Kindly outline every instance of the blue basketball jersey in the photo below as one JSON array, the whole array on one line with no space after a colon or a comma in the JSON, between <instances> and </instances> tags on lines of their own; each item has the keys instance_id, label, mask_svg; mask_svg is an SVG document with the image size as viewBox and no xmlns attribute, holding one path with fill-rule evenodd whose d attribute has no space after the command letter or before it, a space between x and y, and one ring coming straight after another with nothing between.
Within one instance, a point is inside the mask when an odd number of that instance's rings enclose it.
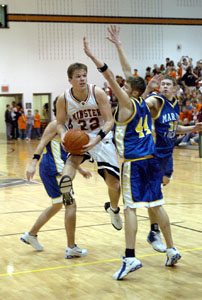
<instances>
[{"instance_id":1,"label":"blue basketball jersey","mask_svg":"<svg viewBox=\"0 0 202 300\"><path fill-rule=\"evenodd\" d=\"M151 136L152 125L152 121L150 113L148 108L145 102L142 98L137 99L131 98L132 103L134 108L134 112L130 118L130 119L124 122L118 122L118 109L116 110L114 118L115 118L115 136L116 146L120 156L124 159L136 159L150 155L155 154L155 147L152 135Z\"/></svg>"},{"instance_id":2,"label":"blue basketball jersey","mask_svg":"<svg viewBox=\"0 0 202 300\"><path fill-rule=\"evenodd\" d=\"M62 174L62 171L67 158L67 153L63 148L60 143L60 140L53 138L47 145L44 150L40 164L40 166L44 168L48 173L49 175L53 175Z\"/></svg>"},{"instance_id":3,"label":"blue basketball jersey","mask_svg":"<svg viewBox=\"0 0 202 300\"><path fill-rule=\"evenodd\" d=\"M158 99L160 99L161 103L161 106L159 111L156 117L154 119L153 117L155 127L156 139L156 148L157 156L161 157L165 157L171 154L172 154L175 143L176 137L176 132L179 119L180 110L177 98L173 98L173 102L166 99L163 95L159 95L154 93L149 95Z\"/></svg>"}]
</instances>

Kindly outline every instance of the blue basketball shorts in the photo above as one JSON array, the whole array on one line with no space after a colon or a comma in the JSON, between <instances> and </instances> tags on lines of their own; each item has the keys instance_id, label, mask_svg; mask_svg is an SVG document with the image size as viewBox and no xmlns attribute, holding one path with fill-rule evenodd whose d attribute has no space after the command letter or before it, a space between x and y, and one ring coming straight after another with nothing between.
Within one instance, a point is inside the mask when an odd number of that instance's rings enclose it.
<instances>
[{"instance_id":1,"label":"blue basketball shorts","mask_svg":"<svg viewBox=\"0 0 202 300\"><path fill-rule=\"evenodd\" d=\"M50 174L46 168L40 162L39 169L39 173L42 181L47 193L52 200L53 205L54 204L63 202L63 200L59 187L60 180L62 176L60 173L58 173L54 175Z\"/></svg>"},{"instance_id":2,"label":"blue basketball shorts","mask_svg":"<svg viewBox=\"0 0 202 300\"><path fill-rule=\"evenodd\" d=\"M152 157L150 158L142 158L131 160L127 160L123 162L122 169L122 183L121 181L123 195L124 209L127 207L133 208L144 207L153 207L158 206L164 204L163 195L161 191L161 175L158 162Z\"/></svg>"}]
</instances>

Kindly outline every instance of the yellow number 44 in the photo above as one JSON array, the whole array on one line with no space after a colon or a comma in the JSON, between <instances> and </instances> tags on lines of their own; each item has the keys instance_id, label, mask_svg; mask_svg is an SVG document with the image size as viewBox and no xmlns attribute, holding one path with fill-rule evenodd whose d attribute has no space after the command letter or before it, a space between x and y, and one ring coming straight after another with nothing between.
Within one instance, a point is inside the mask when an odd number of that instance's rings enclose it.
<instances>
[{"instance_id":1,"label":"yellow number 44","mask_svg":"<svg viewBox=\"0 0 202 300\"><path fill-rule=\"evenodd\" d=\"M142 138L146 135L151 134L151 132L148 126L147 116L146 114L144 121L143 120L142 116L139 121L137 127L136 125L136 129L135 129L138 134L139 132L139 138Z\"/></svg>"}]
</instances>

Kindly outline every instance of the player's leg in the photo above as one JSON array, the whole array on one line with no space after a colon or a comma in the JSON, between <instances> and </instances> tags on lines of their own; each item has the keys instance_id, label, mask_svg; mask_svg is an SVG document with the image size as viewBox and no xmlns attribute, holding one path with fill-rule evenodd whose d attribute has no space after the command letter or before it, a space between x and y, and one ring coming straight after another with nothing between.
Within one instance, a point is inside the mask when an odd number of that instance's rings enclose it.
<instances>
[{"instance_id":1,"label":"player's leg","mask_svg":"<svg viewBox=\"0 0 202 300\"><path fill-rule=\"evenodd\" d=\"M86 256L87 254L87 250L85 249L80 249L75 242L75 238L76 220L76 203L74 198L72 205L66 205L65 208L65 226L67 238L67 245L65 253L65 258L70 258Z\"/></svg>"},{"instance_id":2,"label":"player's leg","mask_svg":"<svg viewBox=\"0 0 202 300\"><path fill-rule=\"evenodd\" d=\"M148 213L150 221L150 228L151 228L149 233L147 237L147 239L148 243L152 245L153 249L159 252L166 252L166 247L163 242L161 238L161 235L159 227L157 218L156 216L151 209L148 209Z\"/></svg>"},{"instance_id":3,"label":"player's leg","mask_svg":"<svg viewBox=\"0 0 202 300\"><path fill-rule=\"evenodd\" d=\"M112 175L108 173L106 169L105 168L104 173L105 181L108 187L108 193L109 195L111 208L115 211L118 209L118 205L120 196L120 183L119 179L118 179Z\"/></svg>"},{"instance_id":4,"label":"player's leg","mask_svg":"<svg viewBox=\"0 0 202 300\"><path fill-rule=\"evenodd\" d=\"M150 159L148 168L149 166L148 175L149 173L148 182L150 183L149 188L151 196L151 201L149 205L150 209L155 217L155 219L159 225L161 229L165 239L167 247L166 251L167 255L167 259L165 265L168 266L172 266L177 263L177 262L181 257L177 249L173 247L173 243L172 238L169 218L166 212L162 206L162 204L164 204L163 196L161 191L161 187L162 177L160 172L159 171L159 167L158 163L156 163L155 159Z\"/></svg>"},{"instance_id":5,"label":"player's leg","mask_svg":"<svg viewBox=\"0 0 202 300\"><path fill-rule=\"evenodd\" d=\"M128 273L133 272L142 267L142 265L140 261L135 257L135 248L137 229L137 223L136 210L137 209L128 207L124 209L125 229L125 238L126 244L125 255L123 258L123 264L122 266L113 276L114 279L119 280L126 276Z\"/></svg>"},{"instance_id":6,"label":"player's leg","mask_svg":"<svg viewBox=\"0 0 202 300\"><path fill-rule=\"evenodd\" d=\"M52 201L52 205L44 210L40 215L32 227L29 232L24 233L21 237L21 241L31 245L34 248L39 251L43 251L43 246L39 243L37 238L37 234L42 226L50 220L62 207L63 201L59 188L59 181L61 176L50 176L44 169L40 164L39 170L41 179L48 194Z\"/></svg>"},{"instance_id":7,"label":"player's leg","mask_svg":"<svg viewBox=\"0 0 202 300\"><path fill-rule=\"evenodd\" d=\"M108 187L108 191L110 202L106 202L104 207L106 211L110 214L111 220L112 225L119 231L122 227L122 222L119 214L120 208L119 210L118 204L120 196L120 192L119 171L119 163L118 163L116 150L111 138L103 140L92 149L89 152L92 158L97 162L99 175L101 175L105 181Z\"/></svg>"},{"instance_id":8,"label":"player's leg","mask_svg":"<svg viewBox=\"0 0 202 300\"><path fill-rule=\"evenodd\" d=\"M75 237L76 219L76 209L77 209L75 200L74 200L72 205L66 205L65 208L65 225L67 240L67 247L71 247L70 248L74 247L75 243Z\"/></svg>"},{"instance_id":9,"label":"player's leg","mask_svg":"<svg viewBox=\"0 0 202 300\"><path fill-rule=\"evenodd\" d=\"M141 200L141 197L139 187L141 187L142 177L141 179L141 174L138 167L135 162L124 162L122 169L122 187L124 202L124 208L125 230L125 240L126 244L125 255L123 258L123 262L122 266L113 276L114 279L119 280L126 276L130 273L133 272L142 267L141 263L135 256L135 249L137 229L137 225L136 206L144 206Z\"/></svg>"},{"instance_id":10,"label":"player's leg","mask_svg":"<svg viewBox=\"0 0 202 300\"><path fill-rule=\"evenodd\" d=\"M105 181L108 187L108 192L110 200L110 202L106 202L105 205L105 210L109 213L111 218L111 222L115 229L120 230L122 229L122 221L119 213L120 211L118 204L120 196L120 184L119 179L108 173L107 169L103 170L104 174Z\"/></svg>"},{"instance_id":11,"label":"player's leg","mask_svg":"<svg viewBox=\"0 0 202 300\"><path fill-rule=\"evenodd\" d=\"M171 231L170 223L169 218L166 212L162 206L155 206L157 207L150 208L158 221L158 223L160 227L166 242L167 247L166 251L167 253L167 257L165 265L168 266L172 266L177 263L177 262L181 257L181 256L176 248L174 248Z\"/></svg>"},{"instance_id":12,"label":"player's leg","mask_svg":"<svg viewBox=\"0 0 202 300\"><path fill-rule=\"evenodd\" d=\"M60 192L61 192L63 196L63 200L64 204L68 205L72 204L73 200L72 193L72 181L74 178L76 174L76 170L83 160L83 156L76 156L72 155L68 157L68 158L63 169L63 175L60 181Z\"/></svg>"},{"instance_id":13,"label":"player's leg","mask_svg":"<svg viewBox=\"0 0 202 300\"><path fill-rule=\"evenodd\" d=\"M61 210L63 203L52 203L54 204L44 210L38 218L34 224L29 232L30 235L35 236L36 236L38 232L44 224L48 222L53 216Z\"/></svg>"},{"instance_id":14,"label":"player's leg","mask_svg":"<svg viewBox=\"0 0 202 300\"><path fill-rule=\"evenodd\" d=\"M26 243L31 245L34 248L39 251L41 251L43 250L43 246L39 243L37 238L37 234L41 227L51 219L62 207L62 203L56 203L58 204L53 204L53 205L45 209L38 218L32 227L29 232L24 233L21 237L21 240Z\"/></svg>"},{"instance_id":15,"label":"player's leg","mask_svg":"<svg viewBox=\"0 0 202 300\"><path fill-rule=\"evenodd\" d=\"M148 214L150 219L150 231L147 238L148 243L152 244L153 249L159 252L166 252L166 247L162 241L159 227L158 222L155 215L152 211L153 210L148 210ZM165 185L169 183L173 170L173 160L172 155L171 155L164 158L159 158L159 157L154 159L155 163L159 165L160 171L160 175L162 178L161 180L163 185Z\"/></svg>"}]
</instances>

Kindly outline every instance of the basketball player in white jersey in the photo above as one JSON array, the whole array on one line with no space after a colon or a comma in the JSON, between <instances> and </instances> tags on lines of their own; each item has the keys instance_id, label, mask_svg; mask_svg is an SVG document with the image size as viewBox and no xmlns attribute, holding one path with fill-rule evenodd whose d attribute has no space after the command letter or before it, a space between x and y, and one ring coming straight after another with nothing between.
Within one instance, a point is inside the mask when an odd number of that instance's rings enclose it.
<instances>
[{"instance_id":1,"label":"basketball player in white jersey","mask_svg":"<svg viewBox=\"0 0 202 300\"><path fill-rule=\"evenodd\" d=\"M63 195L64 199L67 203L71 201L71 193L72 181L75 176L76 170L83 161L90 158L97 162L98 168L98 172L104 179L108 187L108 191L110 202L105 202L105 210L110 214L112 225L119 231L122 227L122 222L119 214L120 208L118 207L118 203L120 195L119 172L119 168L115 146L112 141L113 118L110 105L105 92L100 88L92 84L87 84L87 66L80 63L74 63L69 66L67 71L69 82L71 83L72 87L59 97L57 104L57 112L56 117L58 125L57 129L62 141L66 132L65 123L67 116L71 119L72 125L74 129L77 128L86 131L90 137L89 143L83 147L82 155L72 155L68 158L63 171L63 176L60 183L60 190Z\"/></svg>"}]
</instances>

